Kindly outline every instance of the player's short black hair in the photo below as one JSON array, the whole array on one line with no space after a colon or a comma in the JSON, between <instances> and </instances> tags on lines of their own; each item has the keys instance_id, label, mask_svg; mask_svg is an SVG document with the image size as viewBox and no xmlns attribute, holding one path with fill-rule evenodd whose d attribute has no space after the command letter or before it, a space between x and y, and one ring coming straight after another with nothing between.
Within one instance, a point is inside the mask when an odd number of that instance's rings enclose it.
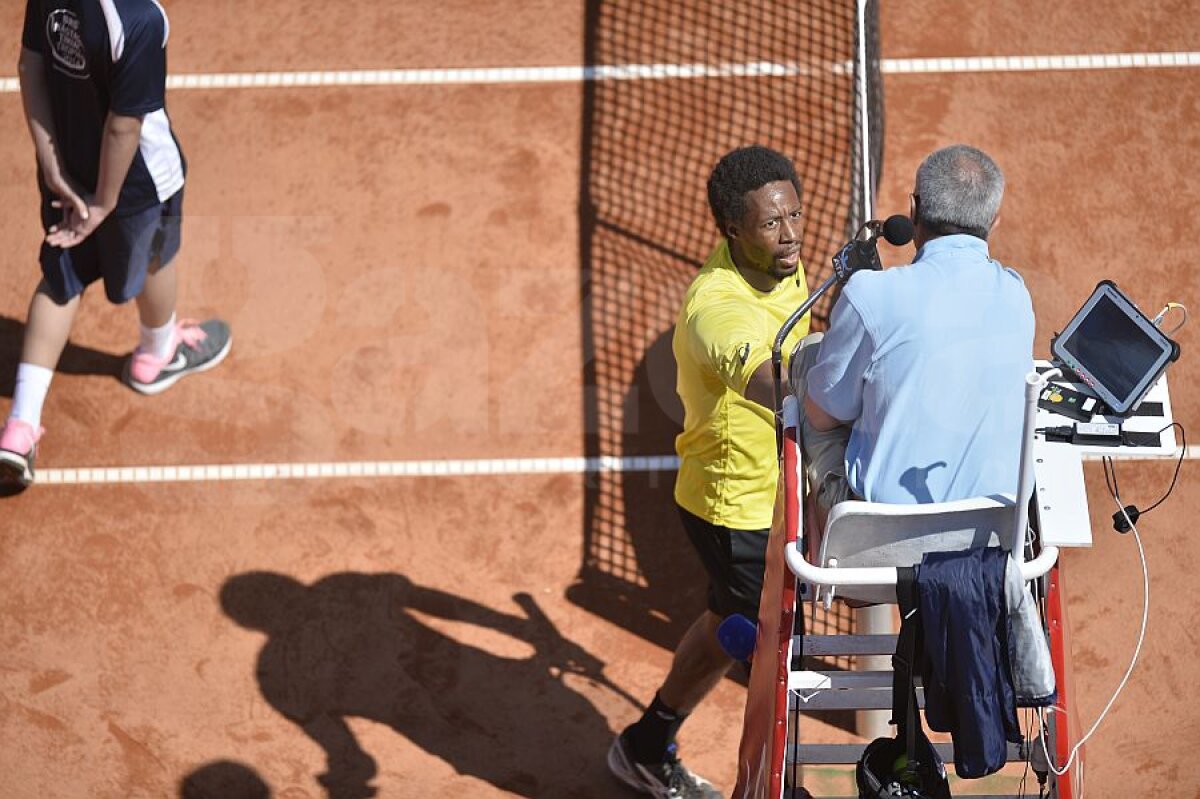
<instances>
[{"instance_id":1,"label":"player's short black hair","mask_svg":"<svg viewBox=\"0 0 1200 799\"><path fill-rule=\"evenodd\" d=\"M729 223L739 221L746 212L745 195L770 183L778 181L790 181L795 188L798 196L802 197L802 186L792 161L782 154L765 146L753 145L733 150L721 158L712 171L707 184L708 201L715 222L722 235L726 235L726 228Z\"/></svg>"}]
</instances>

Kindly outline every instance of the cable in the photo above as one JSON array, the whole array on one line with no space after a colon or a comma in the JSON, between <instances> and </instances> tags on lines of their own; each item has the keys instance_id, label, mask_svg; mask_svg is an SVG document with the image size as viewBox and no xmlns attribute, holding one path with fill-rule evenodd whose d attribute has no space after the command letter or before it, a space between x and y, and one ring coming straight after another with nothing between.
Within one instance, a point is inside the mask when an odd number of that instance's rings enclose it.
<instances>
[{"instance_id":1,"label":"cable","mask_svg":"<svg viewBox=\"0 0 1200 799\"><path fill-rule=\"evenodd\" d=\"M1064 426L1052 426L1035 428L1034 433L1043 435L1044 439L1048 442L1060 442L1071 443L1074 436L1074 427L1069 425Z\"/></svg>"},{"instance_id":2,"label":"cable","mask_svg":"<svg viewBox=\"0 0 1200 799\"><path fill-rule=\"evenodd\" d=\"M1031 762L1030 750L1025 750L1024 766L1018 787L1018 799L1024 799L1026 790L1026 782L1030 769ZM1025 714L1025 722L1024 727L1026 739L1032 746L1033 715L1030 709L1026 709Z\"/></svg>"},{"instance_id":3,"label":"cable","mask_svg":"<svg viewBox=\"0 0 1200 799\"><path fill-rule=\"evenodd\" d=\"M1171 310L1180 310L1183 315L1183 319L1174 327L1164 333L1168 336L1172 335L1180 329L1188 321L1189 315L1186 307L1180 303L1168 302L1159 313L1152 321L1155 326L1159 326L1162 321Z\"/></svg>"},{"instance_id":4,"label":"cable","mask_svg":"<svg viewBox=\"0 0 1200 799\"><path fill-rule=\"evenodd\" d=\"M1182 424L1178 422L1174 422L1156 431L1155 436L1175 426L1179 429L1181 441L1179 455L1171 482L1163 496L1157 500L1144 510L1139 509L1136 505L1123 505L1120 510L1112 516L1114 529L1120 533L1128 532L1132 524L1137 522L1140 517L1161 505L1171 494L1177 482L1181 467L1187 451L1186 438L1186 432ZM1104 470L1106 482L1109 492L1115 496L1119 496L1115 468L1108 458L1104 458Z\"/></svg>"},{"instance_id":5,"label":"cable","mask_svg":"<svg viewBox=\"0 0 1200 799\"><path fill-rule=\"evenodd\" d=\"M1180 455L1177 461L1173 476L1170 484L1164 495L1147 508L1141 511L1142 514L1148 513L1167 499L1175 487L1180 470L1183 461L1187 450L1186 437L1186 433L1183 425L1177 422L1172 422L1172 424L1166 426L1159 430L1156 434L1160 434L1171 427L1178 427L1181 439L1180 450Z\"/></svg>"},{"instance_id":6,"label":"cable","mask_svg":"<svg viewBox=\"0 0 1200 799\"><path fill-rule=\"evenodd\" d=\"M1111 496L1119 499L1119 490L1115 470L1110 457L1103 457L1102 462L1103 470L1106 482L1106 486ZM1125 512L1123 507L1117 516Z\"/></svg>"},{"instance_id":7,"label":"cable","mask_svg":"<svg viewBox=\"0 0 1200 799\"><path fill-rule=\"evenodd\" d=\"M1109 486L1113 498L1133 533L1139 556L1143 579L1143 608L1140 628L1132 657L1129 665L1114 692L1092 725L1071 750L1065 763L1061 769L1056 768L1046 746L1046 729L1044 709L1039 709L1038 714L1042 732L1040 739L1049 769L1057 776L1063 776L1069 771L1080 749L1091 737L1109 712L1126 685L1138 660L1144 641L1148 620L1149 598L1149 584L1148 569L1142 542L1135 524L1125 513L1116 485L1115 470L1112 470L1113 481ZM1112 467L1110 458L1105 457L1106 484L1108 484L1108 473ZM1082 799L1082 776L1079 777L1080 789L1077 799ZM1082 775L1082 760L1076 773ZM1055 708L1061 712L1066 712L1061 708Z\"/></svg>"}]
</instances>

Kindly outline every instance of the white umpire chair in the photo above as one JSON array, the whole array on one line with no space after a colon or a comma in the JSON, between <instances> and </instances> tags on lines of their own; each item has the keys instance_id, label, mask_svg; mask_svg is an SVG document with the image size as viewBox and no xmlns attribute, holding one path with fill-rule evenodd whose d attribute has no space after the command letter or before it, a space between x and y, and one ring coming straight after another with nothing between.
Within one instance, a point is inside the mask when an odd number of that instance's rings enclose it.
<instances>
[{"instance_id":1,"label":"white umpire chair","mask_svg":"<svg viewBox=\"0 0 1200 799\"><path fill-rule=\"evenodd\" d=\"M920 505L894 505L861 501L841 502L832 509L818 546L805 531L804 499L807 489L799 432L799 400L789 395L782 403L783 452L780 498L776 524L787 536L783 550L787 571L768 563L759 641L751 681L735 797L765 799L808 795L789 785L805 766L856 763L866 743L810 743L804 738L805 716L815 711L891 710L893 673L889 670L809 668L813 660L849 656L860 663L864 656L891 656L896 647L896 634L796 634L795 613L828 611L834 599L895 605L898 568L919 564L924 554L989 546L1005 547L1026 581L1037 581L1033 586L1048 633L1047 577L1057 564L1058 548L1040 545L1030 533L1029 506L1034 489L1033 442L1037 398L1048 377L1032 371L1026 378L1024 427L1017 494ZM1050 776L1051 798L1071 799L1070 780ZM1031 747L1010 745L1009 760L1026 760ZM1056 674L1063 674L1062 652L1051 646ZM953 761L951 744L936 744L946 763ZM1049 730L1051 751L1062 751L1052 723ZM766 601L773 586L781 590L779 605ZM760 735L769 708L774 723ZM770 614L780 613L777 626ZM1037 795L1036 787L1024 795ZM815 794L816 799L836 799Z\"/></svg>"}]
</instances>

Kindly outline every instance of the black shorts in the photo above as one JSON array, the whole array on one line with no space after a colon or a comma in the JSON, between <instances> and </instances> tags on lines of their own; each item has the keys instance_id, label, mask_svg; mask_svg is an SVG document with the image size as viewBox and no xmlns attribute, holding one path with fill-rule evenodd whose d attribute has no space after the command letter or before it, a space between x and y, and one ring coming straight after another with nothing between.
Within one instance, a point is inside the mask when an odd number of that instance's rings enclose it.
<instances>
[{"instance_id":1,"label":"black shorts","mask_svg":"<svg viewBox=\"0 0 1200 799\"><path fill-rule=\"evenodd\" d=\"M180 248L183 193L182 189L165 201L148 209L124 216L110 215L83 243L65 250L42 242L40 257L42 272L51 297L58 303L64 303L81 294L88 285L102 278L106 295L111 302L121 304L139 295L142 291L149 266L156 260L164 266L170 263ZM41 212L43 225L47 230L62 219L62 210L49 205L52 198L43 195Z\"/></svg>"},{"instance_id":2,"label":"black shorts","mask_svg":"<svg viewBox=\"0 0 1200 799\"><path fill-rule=\"evenodd\" d=\"M755 530L741 530L715 525L679 507L680 515L686 532L702 562L709 577L708 598L708 609L723 618L737 612L756 622L762 589L769 529Z\"/></svg>"}]
</instances>

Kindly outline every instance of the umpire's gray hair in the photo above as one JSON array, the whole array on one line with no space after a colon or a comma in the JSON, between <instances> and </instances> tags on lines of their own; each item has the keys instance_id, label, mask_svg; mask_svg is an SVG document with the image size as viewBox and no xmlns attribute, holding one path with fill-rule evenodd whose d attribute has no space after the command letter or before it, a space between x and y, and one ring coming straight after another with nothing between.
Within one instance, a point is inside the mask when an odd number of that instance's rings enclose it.
<instances>
[{"instance_id":1,"label":"umpire's gray hair","mask_svg":"<svg viewBox=\"0 0 1200 799\"><path fill-rule=\"evenodd\" d=\"M1004 178L1000 169L989 156L974 147L959 144L939 149L926 157L917 171L915 192L918 197L917 219L935 234L942 235L965 233L986 240L1000 208L1004 187Z\"/></svg>"}]
</instances>

